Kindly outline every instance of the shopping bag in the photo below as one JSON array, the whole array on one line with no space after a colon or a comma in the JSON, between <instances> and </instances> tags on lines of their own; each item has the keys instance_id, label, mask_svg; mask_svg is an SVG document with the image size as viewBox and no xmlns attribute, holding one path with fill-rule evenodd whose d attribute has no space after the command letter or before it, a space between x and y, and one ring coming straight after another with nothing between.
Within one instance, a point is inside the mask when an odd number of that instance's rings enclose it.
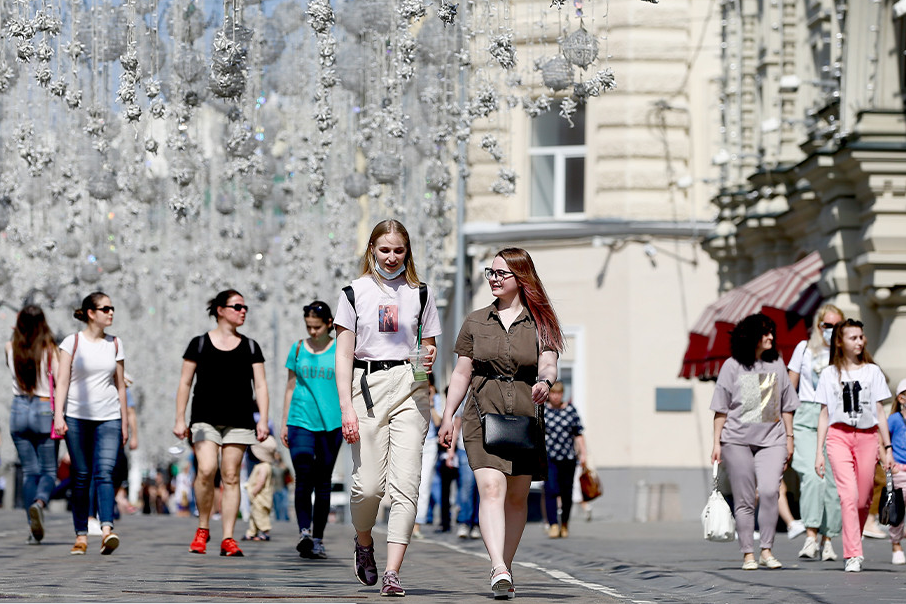
<instances>
[{"instance_id":1,"label":"shopping bag","mask_svg":"<svg viewBox=\"0 0 906 604\"><path fill-rule=\"evenodd\" d=\"M599 497L603 494L603 488L600 479L595 470L589 467L584 465L579 478L580 487L583 501L586 502L593 500Z\"/></svg>"},{"instance_id":2,"label":"shopping bag","mask_svg":"<svg viewBox=\"0 0 906 604\"><path fill-rule=\"evenodd\" d=\"M713 467L713 484L711 493L701 515L704 539L711 541L720 542L732 541L735 537L735 522L728 504L718 489L717 477L718 469L718 462L714 462Z\"/></svg>"}]
</instances>

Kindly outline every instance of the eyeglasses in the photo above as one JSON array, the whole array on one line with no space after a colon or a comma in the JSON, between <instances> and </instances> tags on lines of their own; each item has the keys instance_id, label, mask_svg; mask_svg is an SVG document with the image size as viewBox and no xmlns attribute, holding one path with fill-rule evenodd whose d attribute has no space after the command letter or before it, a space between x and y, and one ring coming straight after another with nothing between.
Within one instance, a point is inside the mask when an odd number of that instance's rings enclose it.
<instances>
[{"instance_id":1,"label":"eyeglasses","mask_svg":"<svg viewBox=\"0 0 906 604\"><path fill-rule=\"evenodd\" d=\"M502 281L514 275L513 271L508 271L500 269L496 270L489 267L484 268L484 275L487 280L498 280Z\"/></svg>"},{"instance_id":2,"label":"eyeglasses","mask_svg":"<svg viewBox=\"0 0 906 604\"><path fill-rule=\"evenodd\" d=\"M99 307L94 310L104 313L114 312L114 306L102 306L104 307Z\"/></svg>"},{"instance_id":3,"label":"eyeglasses","mask_svg":"<svg viewBox=\"0 0 906 604\"><path fill-rule=\"evenodd\" d=\"M224 308L230 308L238 312L244 311L248 311L249 307L246 305L240 304L236 303L238 304L229 305L225 305Z\"/></svg>"}]
</instances>

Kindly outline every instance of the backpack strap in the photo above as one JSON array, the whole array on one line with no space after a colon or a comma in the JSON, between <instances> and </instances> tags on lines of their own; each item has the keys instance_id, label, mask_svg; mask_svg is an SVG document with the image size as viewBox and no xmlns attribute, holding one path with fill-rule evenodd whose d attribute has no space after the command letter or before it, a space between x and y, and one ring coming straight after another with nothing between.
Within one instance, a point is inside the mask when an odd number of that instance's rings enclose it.
<instances>
[{"instance_id":1,"label":"backpack strap","mask_svg":"<svg viewBox=\"0 0 906 604\"><path fill-rule=\"evenodd\" d=\"M427 285L423 282L419 282L419 290L420 308L418 316L417 329L418 344L421 345L421 329L423 321L423 316L428 297L428 290Z\"/></svg>"},{"instance_id":2,"label":"backpack strap","mask_svg":"<svg viewBox=\"0 0 906 604\"><path fill-rule=\"evenodd\" d=\"M357 331L357 324L358 318L356 309L355 304L355 296L354 291L351 285L343 287L343 291L346 296L356 315L355 323L354 327L354 331Z\"/></svg>"},{"instance_id":3,"label":"backpack strap","mask_svg":"<svg viewBox=\"0 0 906 604\"><path fill-rule=\"evenodd\" d=\"M304 339L300 339L297 344L297 348L295 354L295 363L298 363L298 358L301 346L302 346L303 340Z\"/></svg>"},{"instance_id":4,"label":"backpack strap","mask_svg":"<svg viewBox=\"0 0 906 604\"><path fill-rule=\"evenodd\" d=\"M250 349L252 356L254 356L256 348L255 347L255 341L250 338L248 338Z\"/></svg>"},{"instance_id":5,"label":"backpack strap","mask_svg":"<svg viewBox=\"0 0 906 604\"><path fill-rule=\"evenodd\" d=\"M118 356L118 350L119 346L118 345L118 339L116 336L112 336L114 337L115 357Z\"/></svg>"},{"instance_id":6,"label":"backpack strap","mask_svg":"<svg viewBox=\"0 0 906 604\"><path fill-rule=\"evenodd\" d=\"M203 334L200 336L198 336L198 342L197 351L198 355L201 355L204 345L204 341L205 335Z\"/></svg>"},{"instance_id":7,"label":"backpack strap","mask_svg":"<svg viewBox=\"0 0 906 604\"><path fill-rule=\"evenodd\" d=\"M78 347L79 339L79 332L74 333L74 343L72 353L72 359L74 360L75 355Z\"/></svg>"}]
</instances>

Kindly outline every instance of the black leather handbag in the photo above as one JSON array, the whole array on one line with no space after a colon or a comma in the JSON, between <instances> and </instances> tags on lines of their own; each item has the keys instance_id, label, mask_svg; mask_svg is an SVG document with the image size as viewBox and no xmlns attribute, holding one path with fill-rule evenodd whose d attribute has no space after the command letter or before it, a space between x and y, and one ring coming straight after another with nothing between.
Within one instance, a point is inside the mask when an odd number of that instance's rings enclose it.
<instances>
[{"instance_id":1,"label":"black leather handbag","mask_svg":"<svg viewBox=\"0 0 906 604\"><path fill-rule=\"evenodd\" d=\"M880 500L879 515L879 522L884 525L893 526L897 526L903 522L906 509L906 503L904 503L903 492L902 488L894 488L892 474L889 470L886 473L887 485L882 488Z\"/></svg>"},{"instance_id":2,"label":"black leather handbag","mask_svg":"<svg viewBox=\"0 0 906 604\"><path fill-rule=\"evenodd\" d=\"M491 451L528 451L535 450L538 445L539 437L543 437L543 421L540 417L540 406L535 405L535 417L508 414L488 413L482 414L476 396L472 395L474 400L482 428L483 442L485 448Z\"/></svg>"}]
</instances>

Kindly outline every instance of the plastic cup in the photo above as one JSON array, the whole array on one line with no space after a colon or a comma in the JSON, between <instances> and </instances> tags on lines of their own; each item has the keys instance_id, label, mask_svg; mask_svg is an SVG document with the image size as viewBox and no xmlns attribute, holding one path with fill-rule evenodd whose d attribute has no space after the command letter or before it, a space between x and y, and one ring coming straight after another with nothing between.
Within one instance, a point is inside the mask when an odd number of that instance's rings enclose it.
<instances>
[{"instance_id":1,"label":"plastic cup","mask_svg":"<svg viewBox=\"0 0 906 604\"><path fill-rule=\"evenodd\" d=\"M175 456L173 457L182 455L185 451L185 447L183 441L178 441L169 447L167 451L170 455Z\"/></svg>"},{"instance_id":2,"label":"plastic cup","mask_svg":"<svg viewBox=\"0 0 906 604\"><path fill-rule=\"evenodd\" d=\"M412 366L414 381L427 381L428 378L426 369L424 365L424 359L427 354L427 350L425 347L416 345L409 351L409 360Z\"/></svg>"}]
</instances>

